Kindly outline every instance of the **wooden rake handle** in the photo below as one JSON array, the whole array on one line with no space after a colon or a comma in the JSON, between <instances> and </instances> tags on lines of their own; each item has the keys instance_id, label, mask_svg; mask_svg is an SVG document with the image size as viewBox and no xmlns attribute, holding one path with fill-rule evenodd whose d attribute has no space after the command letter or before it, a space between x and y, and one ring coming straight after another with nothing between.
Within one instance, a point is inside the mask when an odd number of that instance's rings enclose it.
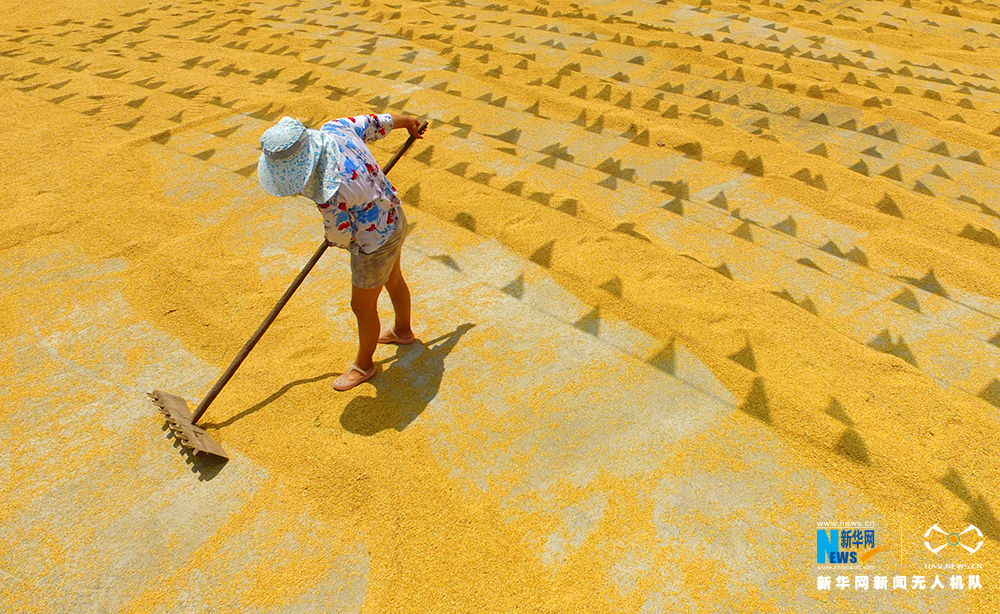
<instances>
[{"instance_id":1,"label":"wooden rake handle","mask_svg":"<svg viewBox=\"0 0 1000 614\"><path fill-rule=\"evenodd\" d=\"M228 382L250 352L276 318L282 309L327 249L328 243L325 238L321 244L271 311L226 370L201 401L192 416L191 424L196 424L200 418ZM383 173L387 174L395 164L405 153L417 138L412 134L383 168ZM418 130L422 134L426 129L427 123L423 122Z\"/></svg>"}]
</instances>

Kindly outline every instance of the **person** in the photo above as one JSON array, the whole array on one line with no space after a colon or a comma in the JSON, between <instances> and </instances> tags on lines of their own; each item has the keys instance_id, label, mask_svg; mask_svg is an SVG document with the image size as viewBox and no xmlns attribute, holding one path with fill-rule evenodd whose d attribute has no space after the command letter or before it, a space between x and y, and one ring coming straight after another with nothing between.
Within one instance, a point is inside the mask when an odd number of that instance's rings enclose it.
<instances>
[{"instance_id":1,"label":"person","mask_svg":"<svg viewBox=\"0 0 1000 614\"><path fill-rule=\"evenodd\" d=\"M401 271L400 255L406 227L406 216L396 190L385 176L365 143L382 138L395 128L405 128L414 138L422 138L421 123L413 116L383 113L341 118L326 123L318 130L308 128L296 119L286 116L262 134L257 178L265 191L274 196L302 195L315 202L322 217L328 245L347 249L351 254L352 288L351 306L358 323L359 346L355 361L332 383L335 390L346 391L376 376L373 354L378 343L410 344L415 340L410 321L410 293ZM394 327L380 330L377 302L383 286L388 291L395 314Z\"/></svg>"}]
</instances>

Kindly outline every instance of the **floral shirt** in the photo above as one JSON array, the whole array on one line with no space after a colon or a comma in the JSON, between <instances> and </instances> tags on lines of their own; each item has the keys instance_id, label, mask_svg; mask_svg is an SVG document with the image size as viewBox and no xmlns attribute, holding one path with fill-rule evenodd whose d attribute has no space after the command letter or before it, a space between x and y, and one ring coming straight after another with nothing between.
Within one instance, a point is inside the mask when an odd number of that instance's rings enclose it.
<instances>
[{"instance_id":1,"label":"floral shirt","mask_svg":"<svg viewBox=\"0 0 1000 614\"><path fill-rule=\"evenodd\" d=\"M394 127L391 115L386 113L336 119L323 125L321 131L332 138L342 153L341 183L337 192L328 202L317 205L323 217L326 237L329 245L347 249L356 255L360 253L370 254L383 245L395 233L397 218L396 207L401 205L395 189L388 181L365 143L383 138Z\"/></svg>"}]
</instances>

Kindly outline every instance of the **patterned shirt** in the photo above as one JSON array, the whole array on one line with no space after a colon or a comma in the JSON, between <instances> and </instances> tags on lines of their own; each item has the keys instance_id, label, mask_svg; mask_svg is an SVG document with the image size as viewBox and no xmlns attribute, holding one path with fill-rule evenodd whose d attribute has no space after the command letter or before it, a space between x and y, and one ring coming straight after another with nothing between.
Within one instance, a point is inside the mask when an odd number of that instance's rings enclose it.
<instances>
[{"instance_id":1,"label":"patterned shirt","mask_svg":"<svg viewBox=\"0 0 1000 614\"><path fill-rule=\"evenodd\" d=\"M391 115L387 113L337 119L324 124L320 130L325 134L331 136L342 153L341 184L337 192L328 202L317 205L323 217L326 237L329 245L347 249L356 255L360 253L370 254L379 248L394 234L397 220L396 207L401 205L395 189L388 181L365 143L383 138L394 126Z\"/></svg>"}]
</instances>

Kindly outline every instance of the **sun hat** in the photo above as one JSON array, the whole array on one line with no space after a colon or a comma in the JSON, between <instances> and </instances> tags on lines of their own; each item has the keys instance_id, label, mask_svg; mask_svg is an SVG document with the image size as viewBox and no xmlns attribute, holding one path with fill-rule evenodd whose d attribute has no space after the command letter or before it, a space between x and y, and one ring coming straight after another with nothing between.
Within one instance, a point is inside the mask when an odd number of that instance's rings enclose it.
<instances>
[{"instance_id":1,"label":"sun hat","mask_svg":"<svg viewBox=\"0 0 1000 614\"><path fill-rule=\"evenodd\" d=\"M338 147L331 137L319 131L309 129L298 120L287 116L264 132L260 140L262 150L258 162L258 180L264 190L273 196L288 196L300 193L318 203L327 202L336 192L340 184L340 174L341 154Z\"/></svg>"}]
</instances>

